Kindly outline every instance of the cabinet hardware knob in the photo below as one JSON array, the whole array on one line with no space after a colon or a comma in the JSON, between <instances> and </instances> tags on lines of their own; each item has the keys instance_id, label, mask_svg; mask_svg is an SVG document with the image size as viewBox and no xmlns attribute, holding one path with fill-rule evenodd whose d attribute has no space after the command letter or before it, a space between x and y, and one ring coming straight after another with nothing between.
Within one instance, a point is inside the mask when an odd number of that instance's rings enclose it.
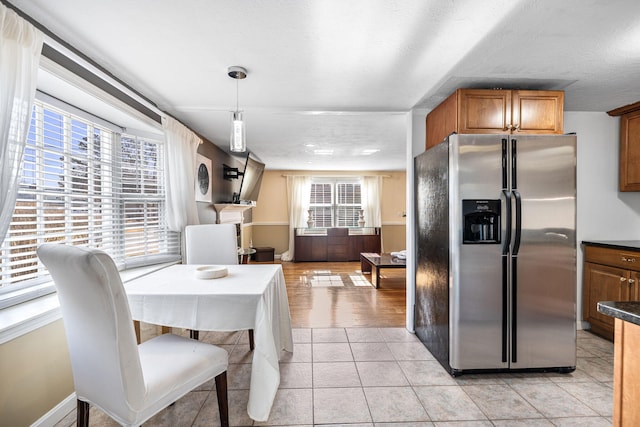
<instances>
[{"instance_id":1,"label":"cabinet hardware knob","mask_svg":"<svg viewBox=\"0 0 640 427\"><path fill-rule=\"evenodd\" d=\"M519 124L516 124L513 126L515 131L519 131Z\"/></svg>"},{"instance_id":2,"label":"cabinet hardware knob","mask_svg":"<svg viewBox=\"0 0 640 427\"><path fill-rule=\"evenodd\" d=\"M635 279L629 279L629 284L631 284L635 283Z\"/></svg>"},{"instance_id":3,"label":"cabinet hardware knob","mask_svg":"<svg viewBox=\"0 0 640 427\"><path fill-rule=\"evenodd\" d=\"M623 282L627 280L625 277L620 277L620 281Z\"/></svg>"},{"instance_id":4,"label":"cabinet hardware knob","mask_svg":"<svg viewBox=\"0 0 640 427\"><path fill-rule=\"evenodd\" d=\"M514 127L510 124L508 124L506 127L507 130L510 130Z\"/></svg>"}]
</instances>

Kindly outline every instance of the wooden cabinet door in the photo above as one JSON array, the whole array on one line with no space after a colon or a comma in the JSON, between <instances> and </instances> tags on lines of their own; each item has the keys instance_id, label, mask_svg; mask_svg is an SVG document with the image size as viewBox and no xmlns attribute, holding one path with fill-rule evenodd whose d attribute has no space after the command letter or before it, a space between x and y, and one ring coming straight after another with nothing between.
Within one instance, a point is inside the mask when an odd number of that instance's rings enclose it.
<instances>
[{"instance_id":1,"label":"wooden cabinet door","mask_svg":"<svg viewBox=\"0 0 640 427\"><path fill-rule=\"evenodd\" d=\"M640 420L640 388L638 384L638 377L640 373L640 354L637 350L640 346L640 326L620 319L615 319L614 365L614 389L613 426L640 426Z\"/></svg>"},{"instance_id":2,"label":"wooden cabinet door","mask_svg":"<svg viewBox=\"0 0 640 427\"><path fill-rule=\"evenodd\" d=\"M458 132L462 134L482 134L501 133L508 132L512 119L511 115L512 95L512 91L508 90L466 89L462 89L458 91Z\"/></svg>"},{"instance_id":3,"label":"wooden cabinet door","mask_svg":"<svg viewBox=\"0 0 640 427\"><path fill-rule=\"evenodd\" d=\"M311 255L309 261L327 261L328 252L327 248L327 244L328 238L324 236L314 236L309 238L311 242Z\"/></svg>"},{"instance_id":4,"label":"wooden cabinet door","mask_svg":"<svg viewBox=\"0 0 640 427\"><path fill-rule=\"evenodd\" d=\"M364 251L364 237L366 236L360 235L354 235L349 237L348 254L348 261L360 261L360 253Z\"/></svg>"},{"instance_id":5,"label":"wooden cabinet door","mask_svg":"<svg viewBox=\"0 0 640 427\"><path fill-rule=\"evenodd\" d=\"M562 134L563 130L563 115L564 91L539 91L517 90L512 92L512 116L511 123L513 132L518 132L530 134Z\"/></svg>"},{"instance_id":6,"label":"wooden cabinet door","mask_svg":"<svg viewBox=\"0 0 640 427\"><path fill-rule=\"evenodd\" d=\"M325 261L327 260L327 240L326 236L306 236L303 235L299 236L295 236L294 247L294 262L302 262Z\"/></svg>"},{"instance_id":7,"label":"wooden cabinet door","mask_svg":"<svg viewBox=\"0 0 640 427\"><path fill-rule=\"evenodd\" d=\"M455 92L430 112L426 118L426 150L440 143L450 134L458 131L457 124L457 93Z\"/></svg>"},{"instance_id":8,"label":"wooden cabinet door","mask_svg":"<svg viewBox=\"0 0 640 427\"><path fill-rule=\"evenodd\" d=\"M620 130L620 153L619 186L620 191L640 191L640 110L621 115Z\"/></svg>"},{"instance_id":9,"label":"wooden cabinet door","mask_svg":"<svg viewBox=\"0 0 640 427\"><path fill-rule=\"evenodd\" d=\"M381 236L378 234L374 235L368 235L364 236L364 246L361 252L374 253L381 253Z\"/></svg>"},{"instance_id":10,"label":"wooden cabinet door","mask_svg":"<svg viewBox=\"0 0 640 427\"><path fill-rule=\"evenodd\" d=\"M295 236L294 245L294 261L299 262L311 261L311 239L313 238L302 236Z\"/></svg>"},{"instance_id":11,"label":"wooden cabinet door","mask_svg":"<svg viewBox=\"0 0 640 427\"><path fill-rule=\"evenodd\" d=\"M614 322L612 317L602 314L597 311L597 303L601 301L622 301L627 299L628 291L628 282L630 274L628 270L601 265L587 262L585 263L584 280L584 311L583 316L591 325L594 332L613 340Z\"/></svg>"},{"instance_id":12,"label":"wooden cabinet door","mask_svg":"<svg viewBox=\"0 0 640 427\"><path fill-rule=\"evenodd\" d=\"M349 237L328 237L327 240L326 259L329 261L333 261L340 262L349 261Z\"/></svg>"}]
</instances>

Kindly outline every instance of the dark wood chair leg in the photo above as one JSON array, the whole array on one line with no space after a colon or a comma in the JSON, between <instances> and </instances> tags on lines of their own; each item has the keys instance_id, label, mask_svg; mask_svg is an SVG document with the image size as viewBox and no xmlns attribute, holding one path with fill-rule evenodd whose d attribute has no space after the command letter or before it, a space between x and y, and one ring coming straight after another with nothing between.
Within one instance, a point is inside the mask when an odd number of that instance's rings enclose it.
<instances>
[{"instance_id":1,"label":"dark wood chair leg","mask_svg":"<svg viewBox=\"0 0 640 427\"><path fill-rule=\"evenodd\" d=\"M89 422L90 404L81 400L77 400L77 427L89 427Z\"/></svg>"},{"instance_id":2,"label":"dark wood chair leg","mask_svg":"<svg viewBox=\"0 0 640 427\"><path fill-rule=\"evenodd\" d=\"M228 409L227 386L227 375L226 371L215 377L215 380L218 404L220 417L222 427L228 427L229 425Z\"/></svg>"},{"instance_id":3,"label":"dark wood chair leg","mask_svg":"<svg viewBox=\"0 0 640 427\"><path fill-rule=\"evenodd\" d=\"M190 330L190 338L196 340L200 339L199 338L199 331L195 330Z\"/></svg>"},{"instance_id":4,"label":"dark wood chair leg","mask_svg":"<svg viewBox=\"0 0 640 427\"><path fill-rule=\"evenodd\" d=\"M255 347L254 338L254 331L253 329L249 329L248 331L249 341L250 350L253 351Z\"/></svg>"}]
</instances>

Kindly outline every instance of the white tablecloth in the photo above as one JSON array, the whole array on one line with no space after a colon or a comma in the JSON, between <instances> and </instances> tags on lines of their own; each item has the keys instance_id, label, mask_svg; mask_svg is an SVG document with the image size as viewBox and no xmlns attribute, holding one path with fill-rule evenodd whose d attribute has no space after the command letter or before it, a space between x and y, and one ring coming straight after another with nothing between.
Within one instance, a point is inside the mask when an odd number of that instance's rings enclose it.
<instances>
[{"instance_id":1,"label":"white tablecloth","mask_svg":"<svg viewBox=\"0 0 640 427\"><path fill-rule=\"evenodd\" d=\"M279 356L281 350L293 352L293 346L290 315L285 281L281 266L276 264L267 264L229 265L227 277L215 279L196 279L194 272L198 265L174 265L131 281L125 284L133 319L154 324L204 331L229 331L254 329L255 348L253 357L249 398L247 412L252 419L266 422L280 381Z\"/></svg>"}]
</instances>

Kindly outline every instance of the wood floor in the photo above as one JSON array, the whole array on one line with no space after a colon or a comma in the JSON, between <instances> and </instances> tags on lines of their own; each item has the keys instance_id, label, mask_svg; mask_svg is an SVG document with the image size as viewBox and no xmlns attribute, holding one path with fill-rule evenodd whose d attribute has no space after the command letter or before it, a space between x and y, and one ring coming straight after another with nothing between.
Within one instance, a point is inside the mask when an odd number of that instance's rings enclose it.
<instances>
[{"instance_id":1,"label":"wood floor","mask_svg":"<svg viewBox=\"0 0 640 427\"><path fill-rule=\"evenodd\" d=\"M405 269L388 269L382 270L381 284L379 289L364 284L359 262L328 262L304 263L282 262L286 282L293 328L356 327L403 327L406 323L406 310ZM344 286L329 286L329 283L316 282L316 280L328 280L328 276L337 276L344 280ZM354 286L353 283L363 284L367 286ZM366 275L365 281L371 277Z\"/></svg>"}]
</instances>

